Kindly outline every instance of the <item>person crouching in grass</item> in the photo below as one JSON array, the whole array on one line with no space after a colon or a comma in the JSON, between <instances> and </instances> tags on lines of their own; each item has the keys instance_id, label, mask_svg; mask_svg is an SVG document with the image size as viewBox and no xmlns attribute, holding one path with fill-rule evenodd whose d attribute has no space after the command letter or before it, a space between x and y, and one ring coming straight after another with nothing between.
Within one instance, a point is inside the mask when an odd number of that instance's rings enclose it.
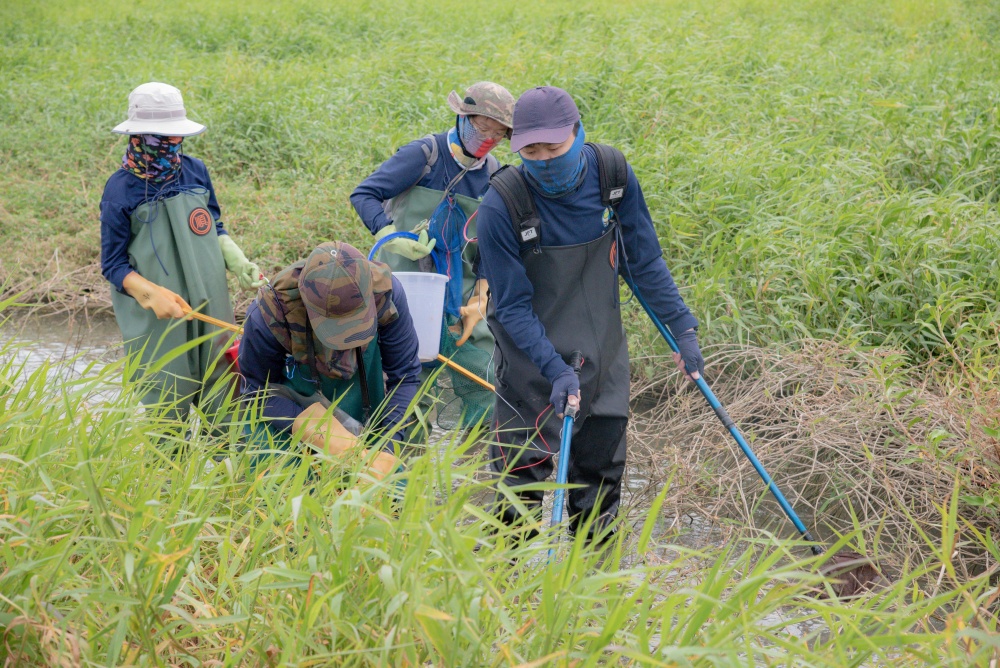
<instances>
[{"instance_id":1,"label":"person crouching in grass","mask_svg":"<svg viewBox=\"0 0 1000 668\"><path fill-rule=\"evenodd\" d=\"M261 401L263 422L248 438L257 453L272 446L287 451L294 436L333 456L367 456L373 476L380 478L399 468L399 446L406 441L410 425L403 424L407 407L417 394L421 365L418 356L418 340L403 288L385 264L369 261L353 246L340 242L326 242L316 247L308 257L279 272L248 309L237 361L244 380L242 395L247 402ZM374 440L385 434L378 452L356 447L359 440L343 424L348 418L373 429L366 433ZM332 402L349 417L340 420L329 407Z\"/></svg>"}]
</instances>

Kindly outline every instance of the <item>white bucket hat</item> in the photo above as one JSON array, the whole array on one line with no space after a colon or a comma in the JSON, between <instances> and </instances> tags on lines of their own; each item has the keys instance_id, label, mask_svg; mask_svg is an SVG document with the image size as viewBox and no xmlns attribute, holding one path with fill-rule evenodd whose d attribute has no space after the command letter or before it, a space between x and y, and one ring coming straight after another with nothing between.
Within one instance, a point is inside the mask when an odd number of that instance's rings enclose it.
<instances>
[{"instance_id":1,"label":"white bucket hat","mask_svg":"<svg viewBox=\"0 0 1000 668\"><path fill-rule=\"evenodd\" d=\"M115 127L112 132L122 134L150 134L185 137L199 134L205 131L205 126L187 119L181 92L173 86L157 82L151 82L140 85L129 94L128 119Z\"/></svg>"}]
</instances>

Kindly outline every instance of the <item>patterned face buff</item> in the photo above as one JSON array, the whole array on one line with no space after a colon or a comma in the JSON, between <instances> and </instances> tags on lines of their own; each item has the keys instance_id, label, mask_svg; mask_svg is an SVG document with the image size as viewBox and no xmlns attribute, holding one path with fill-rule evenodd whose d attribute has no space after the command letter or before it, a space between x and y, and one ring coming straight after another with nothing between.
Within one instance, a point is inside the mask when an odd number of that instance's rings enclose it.
<instances>
[{"instance_id":1,"label":"patterned face buff","mask_svg":"<svg viewBox=\"0 0 1000 668\"><path fill-rule=\"evenodd\" d=\"M481 161L500 141L500 139L485 135L477 130L467 116L457 115L456 124L449 130L447 139L451 153L458 164L462 167L468 169L477 169L482 166Z\"/></svg>"},{"instance_id":2,"label":"patterned face buff","mask_svg":"<svg viewBox=\"0 0 1000 668\"><path fill-rule=\"evenodd\" d=\"M171 180L179 174L181 163L179 150L183 141L183 137L170 137L159 135L144 134L129 136L129 141L122 162L123 169L153 184L163 183Z\"/></svg>"},{"instance_id":3,"label":"patterned face buff","mask_svg":"<svg viewBox=\"0 0 1000 668\"><path fill-rule=\"evenodd\" d=\"M480 159L486 156L492 149L498 145L500 138L487 135L478 130L472 121L469 116L459 116L457 122L458 131L462 146L468 155Z\"/></svg>"}]
</instances>

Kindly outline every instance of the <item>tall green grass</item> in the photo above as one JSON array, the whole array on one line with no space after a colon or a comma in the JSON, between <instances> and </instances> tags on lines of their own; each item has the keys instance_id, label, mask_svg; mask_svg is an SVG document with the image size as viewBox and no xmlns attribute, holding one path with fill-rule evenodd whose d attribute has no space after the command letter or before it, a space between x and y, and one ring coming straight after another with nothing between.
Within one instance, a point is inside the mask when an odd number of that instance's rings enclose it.
<instances>
[{"instance_id":1,"label":"tall green grass","mask_svg":"<svg viewBox=\"0 0 1000 668\"><path fill-rule=\"evenodd\" d=\"M623 527L615 543L602 552L549 533L527 543L494 519L485 506L492 490L479 474L483 464L475 432L411 451L406 472L379 484L352 468L315 454L299 466L285 466L280 456L253 468L250 453L238 451L242 422L257 420L253 411L216 436L196 420L187 425L165 425L156 406L139 412L128 360L61 380L47 363L30 372L7 345L0 357L0 656L14 665L295 665L479 665L502 666L580 665L719 666L983 665L1000 651L995 590L988 573L963 582L949 563L953 540L978 540L1000 560L993 537L969 533L953 503L942 505L942 544L928 537L931 560L907 566L893 585L852 603L816 598L807 592L824 588L804 547L761 535L698 550L682 547L657 524L666 486L637 527ZM169 455L187 426L186 449ZM396 483L405 478L405 493L397 500Z\"/></svg>"},{"instance_id":2,"label":"tall green grass","mask_svg":"<svg viewBox=\"0 0 1000 668\"><path fill-rule=\"evenodd\" d=\"M791 3L770 0L654 1L499 4L476 0L435 2L180 2L154 6L123 2L83 4L51 0L0 6L0 115L0 159L5 163L1 240L19 259L2 261L6 277L43 277L97 260L97 205L105 178L116 166L124 142L108 132L124 115L128 91L147 79L170 81L183 89L191 114L210 128L185 148L209 163L233 235L271 271L295 260L321 239L342 238L365 247L371 242L346 200L352 188L399 145L452 122L444 100L449 91L485 77L504 83L516 94L535 84L560 84L576 97L591 138L623 147L639 176L668 260L708 340L762 343L820 337L904 349L914 362L934 357L991 381L998 342L997 206L1000 177L997 76L1000 8L979 0L810 1ZM636 310L630 324L636 346L663 350Z\"/></svg>"}]
</instances>

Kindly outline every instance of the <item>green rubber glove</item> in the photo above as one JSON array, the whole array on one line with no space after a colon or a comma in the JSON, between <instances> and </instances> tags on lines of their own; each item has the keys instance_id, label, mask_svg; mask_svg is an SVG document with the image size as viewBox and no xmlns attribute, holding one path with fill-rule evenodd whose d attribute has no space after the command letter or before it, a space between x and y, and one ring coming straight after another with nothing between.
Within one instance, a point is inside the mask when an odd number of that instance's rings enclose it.
<instances>
[{"instance_id":1,"label":"green rubber glove","mask_svg":"<svg viewBox=\"0 0 1000 668\"><path fill-rule=\"evenodd\" d=\"M245 290L259 288L266 282L258 266L254 263L249 261L242 251L228 234L218 235L219 244L227 269L234 274L241 288Z\"/></svg>"},{"instance_id":2,"label":"green rubber glove","mask_svg":"<svg viewBox=\"0 0 1000 668\"><path fill-rule=\"evenodd\" d=\"M429 255L435 246L437 240L428 240L427 230L421 230L418 240L400 238L391 240L382 246L382 250L394 253L412 261L418 260ZM375 236L376 242L389 235L398 231L394 224L390 224L379 230Z\"/></svg>"}]
</instances>

